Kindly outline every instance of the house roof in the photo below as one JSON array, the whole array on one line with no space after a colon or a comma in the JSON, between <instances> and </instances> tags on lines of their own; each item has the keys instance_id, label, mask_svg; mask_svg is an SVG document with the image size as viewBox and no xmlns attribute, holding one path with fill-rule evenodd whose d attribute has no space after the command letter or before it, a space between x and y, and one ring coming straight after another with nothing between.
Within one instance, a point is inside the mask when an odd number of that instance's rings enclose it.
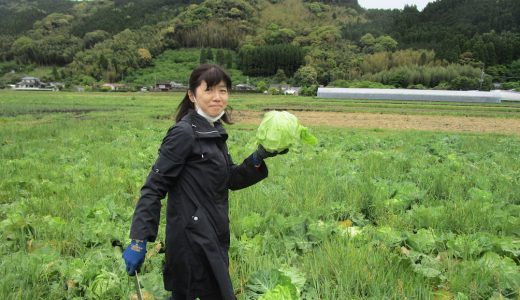
<instances>
[{"instance_id":1,"label":"house roof","mask_svg":"<svg viewBox=\"0 0 520 300\"><path fill-rule=\"evenodd\" d=\"M106 86L121 87L126 86L126 84L110 83L106 83L101 86Z\"/></svg>"}]
</instances>

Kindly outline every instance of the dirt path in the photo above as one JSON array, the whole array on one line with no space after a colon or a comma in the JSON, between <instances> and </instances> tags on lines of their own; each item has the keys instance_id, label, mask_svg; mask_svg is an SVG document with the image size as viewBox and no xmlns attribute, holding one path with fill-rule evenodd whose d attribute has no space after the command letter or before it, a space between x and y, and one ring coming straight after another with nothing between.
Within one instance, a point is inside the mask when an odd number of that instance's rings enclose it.
<instances>
[{"instance_id":1,"label":"dirt path","mask_svg":"<svg viewBox=\"0 0 520 300\"><path fill-rule=\"evenodd\" d=\"M463 132L498 133L520 135L520 119L509 119L477 117L405 115L391 114L357 113L297 111L289 111L297 116L302 124L306 126L326 126L354 128L374 128L397 129L410 129L436 131ZM243 110L233 112L234 121L238 124L247 124L258 125L262 118L263 112Z\"/></svg>"}]
</instances>

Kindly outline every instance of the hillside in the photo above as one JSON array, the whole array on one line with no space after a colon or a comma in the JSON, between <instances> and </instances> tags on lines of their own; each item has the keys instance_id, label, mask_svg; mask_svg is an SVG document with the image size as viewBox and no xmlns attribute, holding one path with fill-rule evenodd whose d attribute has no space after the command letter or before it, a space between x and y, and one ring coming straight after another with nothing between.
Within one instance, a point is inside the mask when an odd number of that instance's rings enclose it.
<instances>
[{"instance_id":1,"label":"hillside","mask_svg":"<svg viewBox=\"0 0 520 300\"><path fill-rule=\"evenodd\" d=\"M0 72L5 73L0 79L0 86L10 83L42 66L52 70L44 79L64 81L68 84L92 84L142 78L156 64L163 64L161 54L169 50L210 48L232 54L233 73L251 77L252 82L272 78L272 82L288 82L304 86L328 85L345 86L355 85L359 82L370 82L399 87L472 89L479 88L490 88L492 83L520 82L520 9L514 0L469 0L463 1L441 0L431 3L421 12L414 6L398 10L363 10L355 0L330 1L276 0L217 0L195 1L150 0L146 1L120 0L67 1L31 0L18 1L4 0L0 2ZM485 68L484 86L481 77L481 68ZM201 59L194 59L191 64L200 63ZM274 66L266 67L266 62L272 62ZM217 63L217 57L207 60Z\"/></svg>"},{"instance_id":2,"label":"hillside","mask_svg":"<svg viewBox=\"0 0 520 300\"><path fill-rule=\"evenodd\" d=\"M407 7L402 11L372 10L367 12L367 17L370 21L364 24L356 24L350 27L351 31L358 32L357 36L370 32L374 34L388 34L397 40L403 48L426 48L435 50L440 58L450 61L457 61L462 53L471 52L475 58L489 66L500 64L507 64L518 58L520 54L518 47L520 26L520 6L516 0L503 0L499 1L485 0L444 0L433 2L427 5L423 11L418 11L415 6Z\"/></svg>"}]
</instances>

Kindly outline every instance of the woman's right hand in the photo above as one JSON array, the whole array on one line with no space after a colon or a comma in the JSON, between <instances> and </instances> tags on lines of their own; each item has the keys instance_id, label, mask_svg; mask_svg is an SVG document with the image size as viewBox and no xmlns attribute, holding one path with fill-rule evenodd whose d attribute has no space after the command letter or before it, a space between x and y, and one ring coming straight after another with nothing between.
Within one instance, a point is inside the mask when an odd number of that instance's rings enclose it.
<instances>
[{"instance_id":1,"label":"woman's right hand","mask_svg":"<svg viewBox=\"0 0 520 300\"><path fill-rule=\"evenodd\" d=\"M122 258L124 259L126 266L126 270L129 276L134 276L137 270L139 270L145 259L146 249L146 241L140 240L131 240L130 244L123 253Z\"/></svg>"}]
</instances>

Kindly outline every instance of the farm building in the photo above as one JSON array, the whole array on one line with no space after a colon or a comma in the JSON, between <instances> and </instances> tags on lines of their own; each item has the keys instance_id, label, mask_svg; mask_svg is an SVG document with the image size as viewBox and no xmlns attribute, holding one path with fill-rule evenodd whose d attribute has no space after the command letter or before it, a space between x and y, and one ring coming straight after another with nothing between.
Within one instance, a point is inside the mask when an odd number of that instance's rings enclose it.
<instances>
[{"instance_id":1,"label":"farm building","mask_svg":"<svg viewBox=\"0 0 520 300\"><path fill-rule=\"evenodd\" d=\"M118 91L126 88L127 86L124 84L110 83L106 83L102 85L101 86L101 87L107 89L111 91Z\"/></svg>"},{"instance_id":2,"label":"farm building","mask_svg":"<svg viewBox=\"0 0 520 300\"><path fill-rule=\"evenodd\" d=\"M520 101L520 94L515 92L493 91L488 92L484 91L460 91L438 90L425 90L403 89L375 89L353 88L319 88L317 94L319 98L353 99L372 100L395 100L418 101L460 102L496 103L500 103L502 100L513 101Z\"/></svg>"},{"instance_id":3,"label":"farm building","mask_svg":"<svg viewBox=\"0 0 520 300\"><path fill-rule=\"evenodd\" d=\"M174 81L158 81L155 83L154 90L157 91L165 91L180 90L187 89L187 86L184 85L180 83L178 83Z\"/></svg>"},{"instance_id":4,"label":"farm building","mask_svg":"<svg viewBox=\"0 0 520 300\"><path fill-rule=\"evenodd\" d=\"M235 90L240 91L254 91L255 89L255 87L249 84L244 84L243 83L235 85Z\"/></svg>"},{"instance_id":5,"label":"farm building","mask_svg":"<svg viewBox=\"0 0 520 300\"><path fill-rule=\"evenodd\" d=\"M16 83L13 88L14 90L27 91L53 91L58 90L58 88L52 85L42 82L39 78L35 77L31 77L27 76L29 77L23 77L20 82Z\"/></svg>"}]
</instances>

